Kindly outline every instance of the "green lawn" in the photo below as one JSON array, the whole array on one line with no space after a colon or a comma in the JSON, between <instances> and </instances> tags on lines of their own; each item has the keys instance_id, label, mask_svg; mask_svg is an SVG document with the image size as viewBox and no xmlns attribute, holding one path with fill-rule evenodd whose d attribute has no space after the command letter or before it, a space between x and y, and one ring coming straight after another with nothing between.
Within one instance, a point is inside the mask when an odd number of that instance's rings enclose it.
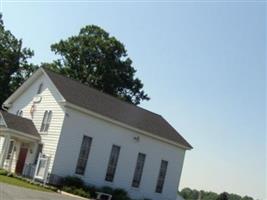
<instances>
[{"instance_id":1,"label":"green lawn","mask_svg":"<svg viewBox=\"0 0 267 200\"><path fill-rule=\"evenodd\" d=\"M17 186L26 188L31 189L47 192L54 192L51 189L45 188L44 187L33 184L30 183L23 180L17 179L19 178L5 176L1 175L0 176L0 182L8 184Z\"/></svg>"}]
</instances>

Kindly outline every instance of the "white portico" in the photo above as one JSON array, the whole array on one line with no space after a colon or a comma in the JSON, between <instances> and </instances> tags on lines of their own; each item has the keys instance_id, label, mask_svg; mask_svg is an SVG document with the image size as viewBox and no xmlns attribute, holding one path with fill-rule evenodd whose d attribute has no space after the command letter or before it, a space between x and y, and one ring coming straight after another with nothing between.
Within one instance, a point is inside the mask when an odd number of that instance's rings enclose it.
<instances>
[{"instance_id":1,"label":"white portico","mask_svg":"<svg viewBox=\"0 0 267 200\"><path fill-rule=\"evenodd\" d=\"M0 168L3 168L11 172L15 172L18 174L22 174L26 162L35 162L35 156L40 138L40 137L34 125L31 120L26 119L6 112L0 111Z\"/></svg>"}]
</instances>

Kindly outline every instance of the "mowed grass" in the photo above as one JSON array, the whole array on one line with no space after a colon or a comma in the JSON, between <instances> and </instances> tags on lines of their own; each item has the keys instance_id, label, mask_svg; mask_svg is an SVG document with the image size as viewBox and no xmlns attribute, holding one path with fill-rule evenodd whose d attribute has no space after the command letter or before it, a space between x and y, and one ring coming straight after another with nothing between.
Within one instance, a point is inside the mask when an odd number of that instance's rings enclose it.
<instances>
[{"instance_id":1,"label":"mowed grass","mask_svg":"<svg viewBox=\"0 0 267 200\"><path fill-rule=\"evenodd\" d=\"M23 180L17 179L19 178L4 176L5 175L0 175L0 182L12 185L21 187L35 190L46 192L54 192L51 189L45 188L41 186L30 183Z\"/></svg>"}]
</instances>

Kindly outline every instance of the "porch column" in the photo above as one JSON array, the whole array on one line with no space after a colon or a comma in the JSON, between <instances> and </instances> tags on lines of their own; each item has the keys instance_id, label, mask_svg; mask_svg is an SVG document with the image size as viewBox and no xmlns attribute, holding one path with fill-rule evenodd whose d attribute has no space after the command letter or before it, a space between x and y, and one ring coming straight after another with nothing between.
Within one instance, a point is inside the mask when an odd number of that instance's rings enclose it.
<instances>
[{"instance_id":1,"label":"porch column","mask_svg":"<svg viewBox=\"0 0 267 200\"><path fill-rule=\"evenodd\" d=\"M3 143L2 151L0 157L0 168L3 168L5 160L7 156L8 151L10 143L10 135L6 135L5 137L4 144Z\"/></svg>"}]
</instances>

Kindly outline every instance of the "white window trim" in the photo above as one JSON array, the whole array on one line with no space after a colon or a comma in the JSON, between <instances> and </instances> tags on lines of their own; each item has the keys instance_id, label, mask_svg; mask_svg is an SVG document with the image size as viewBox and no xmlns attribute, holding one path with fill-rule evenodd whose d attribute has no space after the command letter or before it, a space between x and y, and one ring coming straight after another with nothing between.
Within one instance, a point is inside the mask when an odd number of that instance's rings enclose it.
<instances>
[{"instance_id":1,"label":"white window trim","mask_svg":"<svg viewBox=\"0 0 267 200\"><path fill-rule=\"evenodd\" d=\"M133 175L131 186L131 187L136 188L140 188L140 186L142 182L142 180L144 169L145 164L146 160L146 154L139 152L137 156L137 158L135 168ZM141 163L141 168L138 168L139 166ZM138 181L137 185L134 185L137 183L134 181Z\"/></svg>"},{"instance_id":2,"label":"white window trim","mask_svg":"<svg viewBox=\"0 0 267 200\"><path fill-rule=\"evenodd\" d=\"M92 146L92 144L93 138L89 136L85 135L84 135L82 139L82 143L81 144L79 153L75 169L75 174L80 176L84 176L86 172L87 164L89 159ZM88 138L90 142L89 145L88 151L87 155L88 154L86 158L81 158L81 153L83 145L84 139L87 138ZM84 170L82 173L78 173L77 171L79 162L80 160L84 160L85 161L85 165Z\"/></svg>"},{"instance_id":3,"label":"white window trim","mask_svg":"<svg viewBox=\"0 0 267 200\"><path fill-rule=\"evenodd\" d=\"M42 134L47 134L51 124L53 114L52 110L45 110L43 117L43 119L41 124L40 131L38 131Z\"/></svg>"},{"instance_id":4,"label":"white window trim","mask_svg":"<svg viewBox=\"0 0 267 200\"><path fill-rule=\"evenodd\" d=\"M16 115L20 117L23 117L23 113L24 115L23 110L17 110Z\"/></svg>"},{"instance_id":5,"label":"white window trim","mask_svg":"<svg viewBox=\"0 0 267 200\"><path fill-rule=\"evenodd\" d=\"M105 176L105 180L106 182L110 182L110 183L114 182L115 176L116 176L116 172L118 167L119 159L121 150L121 146L113 144L111 149L109 158L108 162ZM116 162L114 163L115 165L113 166L111 162L112 154L113 152L113 148L118 148L118 154L116 155L117 159L116 157ZM112 180L108 180L108 176L110 169L111 169L115 170L113 171Z\"/></svg>"},{"instance_id":6,"label":"white window trim","mask_svg":"<svg viewBox=\"0 0 267 200\"><path fill-rule=\"evenodd\" d=\"M161 162L158 176L157 180L156 185L155 193L162 194L164 189L164 187L166 180L167 173L168 169L169 161L165 160L161 160ZM161 177L162 169L164 169L163 166L164 162L166 165L166 167L164 171L164 175L162 176ZM158 187L160 187L160 191L158 191Z\"/></svg>"}]
</instances>

